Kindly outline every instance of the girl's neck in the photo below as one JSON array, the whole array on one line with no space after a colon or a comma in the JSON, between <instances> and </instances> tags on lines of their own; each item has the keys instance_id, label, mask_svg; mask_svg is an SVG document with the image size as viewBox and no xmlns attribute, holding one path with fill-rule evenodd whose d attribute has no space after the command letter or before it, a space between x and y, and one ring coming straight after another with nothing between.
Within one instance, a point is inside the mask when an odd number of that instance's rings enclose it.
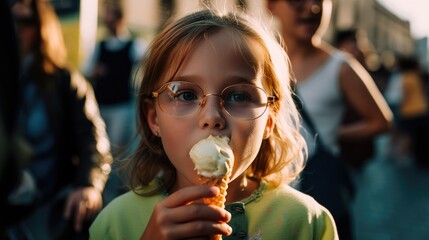
<instances>
[{"instance_id":1,"label":"girl's neck","mask_svg":"<svg viewBox=\"0 0 429 240\"><path fill-rule=\"evenodd\" d=\"M244 175L242 175L233 181L229 183L226 198L226 203L228 204L233 202L237 202L249 197L255 191L259 188L259 186L260 182L256 180L249 178Z\"/></svg>"}]
</instances>

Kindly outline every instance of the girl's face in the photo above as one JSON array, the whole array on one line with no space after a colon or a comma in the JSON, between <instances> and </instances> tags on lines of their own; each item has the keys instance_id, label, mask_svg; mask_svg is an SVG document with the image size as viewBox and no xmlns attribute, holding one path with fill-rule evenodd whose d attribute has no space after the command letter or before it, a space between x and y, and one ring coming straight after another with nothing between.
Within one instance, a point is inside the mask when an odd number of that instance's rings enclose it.
<instances>
[{"instance_id":1,"label":"girl's face","mask_svg":"<svg viewBox=\"0 0 429 240\"><path fill-rule=\"evenodd\" d=\"M322 10L323 0L267 0L267 6L271 13L276 17L277 17L280 23L281 31L283 32L283 36L287 37L292 38L299 41L310 41L317 31L320 25L322 17Z\"/></svg>"},{"instance_id":2,"label":"girl's face","mask_svg":"<svg viewBox=\"0 0 429 240\"><path fill-rule=\"evenodd\" d=\"M163 146L168 157L177 170L178 179L174 190L187 186L199 184L198 177L194 169L194 165L189 156L189 152L194 144L210 135L218 135L227 136L231 139L230 144L234 153L235 159L232 180L244 172L256 157L266 130L270 125L268 108L262 116L253 120L244 120L230 116L220 104L221 100L219 96L208 95L204 106L191 115L180 117L172 116L160 109L157 98L153 105L148 108L147 121L152 131L162 139ZM222 90L234 84L248 84L262 88L262 83L253 67L248 64L240 52L231 45L233 35L226 31L221 31L199 41L184 62L172 81L183 81L196 84L203 90L204 94L221 94ZM168 79L162 79L158 87L165 83Z\"/></svg>"}]
</instances>

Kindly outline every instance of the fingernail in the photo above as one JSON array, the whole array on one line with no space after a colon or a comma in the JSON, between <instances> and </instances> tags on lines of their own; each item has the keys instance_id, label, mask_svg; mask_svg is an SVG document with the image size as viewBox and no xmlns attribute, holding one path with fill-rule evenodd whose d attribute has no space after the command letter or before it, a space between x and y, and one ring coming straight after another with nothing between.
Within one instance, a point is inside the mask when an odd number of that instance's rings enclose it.
<instances>
[{"instance_id":1,"label":"fingernail","mask_svg":"<svg viewBox=\"0 0 429 240\"><path fill-rule=\"evenodd\" d=\"M232 216L230 212L226 211L226 215L227 219L229 219L230 220Z\"/></svg>"},{"instance_id":2,"label":"fingernail","mask_svg":"<svg viewBox=\"0 0 429 240\"><path fill-rule=\"evenodd\" d=\"M217 196L220 192L220 189L217 187L213 187L213 190Z\"/></svg>"},{"instance_id":3,"label":"fingernail","mask_svg":"<svg viewBox=\"0 0 429 240\"><path fill-rule=\"evenodd\" d=\"M227 228L228 234L231 234L232 233L232 229L228 224Z\"/></svg>"}]
</instances>

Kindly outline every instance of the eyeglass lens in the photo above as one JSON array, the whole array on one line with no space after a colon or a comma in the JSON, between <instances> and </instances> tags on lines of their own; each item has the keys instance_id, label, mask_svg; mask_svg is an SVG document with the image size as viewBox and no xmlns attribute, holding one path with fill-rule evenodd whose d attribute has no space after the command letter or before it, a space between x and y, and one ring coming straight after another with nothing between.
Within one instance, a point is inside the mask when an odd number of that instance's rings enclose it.
<instances>
[{"instance_id":1,"label":"eyeglass lens","mask_svg":"<svg viewBox=\"0 0 429 240\"><path fill-rule=\"evenodd\" d=\"M187 82L169 82L161 87L158 92L158 103L161 110L170 115L177 116L186 116L195 113L200 107L204 107L206 99L211 96L221 98L220 104L225 109L227 113L234 117L245 119L254 119L260 117L265 111L267 107L267 95L263 89L249 84L242 84L232 85L224 89L220 95L216 94L204 94L203 90L198 85Z\"/></svg>"}]
</instances>

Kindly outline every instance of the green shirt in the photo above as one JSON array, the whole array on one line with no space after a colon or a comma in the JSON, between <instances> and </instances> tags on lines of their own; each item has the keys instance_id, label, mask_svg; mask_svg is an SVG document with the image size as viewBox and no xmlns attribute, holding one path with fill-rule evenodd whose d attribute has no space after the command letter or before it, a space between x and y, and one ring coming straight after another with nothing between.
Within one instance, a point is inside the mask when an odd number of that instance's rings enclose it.
<instances>
[{"instance_id":1,"label":"green shirt","mask_svg":"<svg viewBox=\"0 0 429 240\"><path fill-rule=\"evenodd\" d=\"M223 236L224 240L248 239L255 240L261 239L266 240L293 239L299 240L320 239L327 240L338 239L335 223L328 210L316 202L313 198L285 185L277 188L270 188L262 182L260 188L249 197L241 202L227 204L226 209L232 214L232 220L228 223L233 229L232 236ZM165 197L161 194L149 197L143 197L131 191L114 200L102 210L90 228L90 238L94 240L103 239L109 239L130 240L139 239L148 223L155 205Z\"/></svg>"}]
</instances>

